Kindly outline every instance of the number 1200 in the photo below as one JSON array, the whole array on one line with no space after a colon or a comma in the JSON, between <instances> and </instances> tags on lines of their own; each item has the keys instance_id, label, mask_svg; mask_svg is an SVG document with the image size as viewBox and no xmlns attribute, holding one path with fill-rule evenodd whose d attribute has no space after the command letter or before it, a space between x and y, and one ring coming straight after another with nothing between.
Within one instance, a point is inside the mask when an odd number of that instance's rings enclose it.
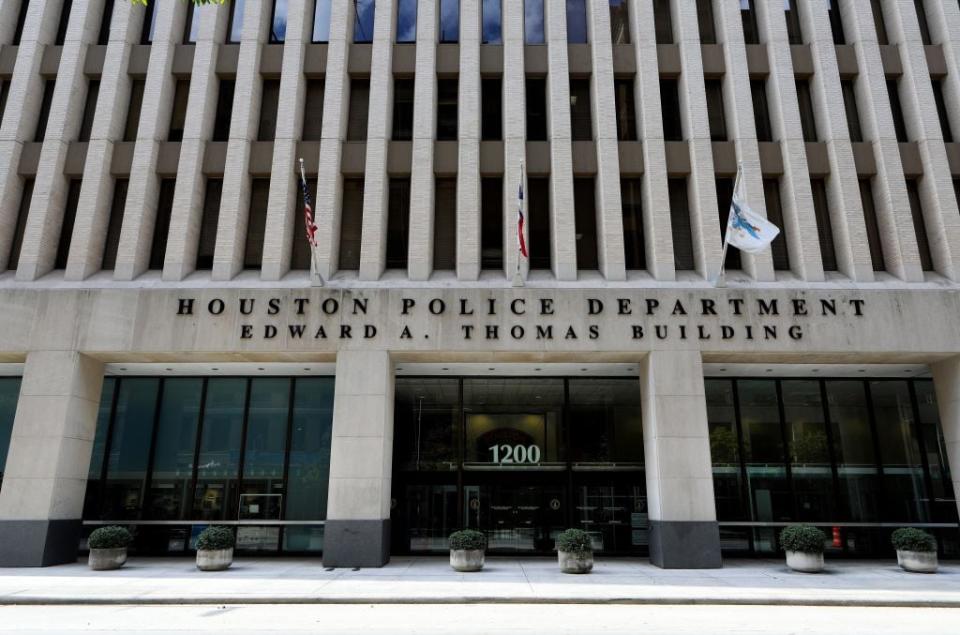
<instances>
[{"instance_id":1,"label":"number 1200","mask_svg":"<svg viewBox=\"0 0 960 635\"><path fill-rule=\"evenodd\" d=\"M536 445L531 445L527 446L519 445L512 446L507 444L489 446L488 450L491 452L493 463L502 464L536 464L540 462L541 458L541 449Z\"/></svg>"}]
</instances>

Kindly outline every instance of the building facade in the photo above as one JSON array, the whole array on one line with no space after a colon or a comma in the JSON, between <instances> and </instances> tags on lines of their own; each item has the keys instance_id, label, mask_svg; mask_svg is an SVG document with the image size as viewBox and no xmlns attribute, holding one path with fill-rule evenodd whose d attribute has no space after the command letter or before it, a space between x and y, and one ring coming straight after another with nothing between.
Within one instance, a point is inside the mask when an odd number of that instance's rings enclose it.
<instances>
[{"instance_id":1,"label":"building facade","mask_svg":"<svg viewBox=\"0 0 960 635\"><path fill-rule=\"evenodd\" d=\"M444 552L448 533L466 526L486 532L492 553L549 554L560 529L584 527L601 555L645 557L662 567L717 567L725 554L776 554L778 529L798 521L825 528L833 555L872 556L890 553L889 533L898 526L921 526L936 534L943 557L960 555L956 490L960 476L960 148L960 5L930 0L242 0L199 7L176 1L0 0L0 566L38 566L73 561L96 526L121 523L134 529L138 554L189 554L198 531L210 523L234 525L241 552L320 554L327 566L381 566L394 554ZM770 251L753 255L721 248L739 164L748 204L782 229ZM316 249L304 238L301 164L318 224ZM526 258L518 251L518 205L523 209Z\"/></svg>"}]
</instances>

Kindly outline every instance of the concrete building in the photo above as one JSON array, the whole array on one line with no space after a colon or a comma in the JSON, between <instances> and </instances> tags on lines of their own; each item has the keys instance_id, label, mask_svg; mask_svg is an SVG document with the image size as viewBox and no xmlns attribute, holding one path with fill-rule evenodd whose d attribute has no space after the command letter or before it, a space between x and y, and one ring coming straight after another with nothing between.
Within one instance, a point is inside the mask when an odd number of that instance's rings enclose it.
<instances>
[{"instance_id":1,"label":"concrete building","mask_svg":"<svg viewBox=\"0 0 960 635\"><path fill-rule=\"evenodd\" d=\"M936 533L943 557L960 554L956 490L960 472L960 142L960 5L930 0L239 0L200 8L170 0L141 5L121 0L0 0L0 567L71 562L99 524L130 525L138 553L188 553L199 530L211 522L235 526L241 552L321 554L328 566L379 566L398 553L444 552L449 532L470 526L487 532L491 553L545 554L563 527L584 527L601 555L647 557L661 567L717 567L726 553L776 554L778 529L801 520L827 529L832 555L885 555L891 529L910 524ZM783 230L768 252L727 255L725 286L714 286L738 163L749 205ZM319 228L313 254L303 234L302 157ZM517 251L518 192L522 187L528 259Z\"/></svg>"}]
</instances>

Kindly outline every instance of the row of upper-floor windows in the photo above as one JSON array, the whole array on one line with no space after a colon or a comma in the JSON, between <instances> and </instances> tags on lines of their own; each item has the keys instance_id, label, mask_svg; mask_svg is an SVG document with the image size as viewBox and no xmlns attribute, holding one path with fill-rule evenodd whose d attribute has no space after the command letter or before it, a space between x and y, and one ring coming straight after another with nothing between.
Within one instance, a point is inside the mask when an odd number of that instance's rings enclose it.
<instances>
[{"instance_id":1,"label":"row of upper-floor windows","mask_svg":"<svg viewBox=\"0 0 960 635\"><path fill-rule=\"evenodd\" d=\"M585 43L589 41L589 26L587 0L566 0L566 36L569 43ZM528 44L543 44L546 40L544 0L523 0L524 40ZM458 42L460 35L460 0L440 0L437 23L437 39L441 42ZM483 43L502 44L502 0L481 0L481 35ZM415 42L417 30L417 0L398 0L396 12L396 42ZM355 13L353 38L355 42L373 42L376 0L354 0ZM609 0L612 43L630 43L629 0ZM671 43L676 41L670 0L652 0L657 43ZM714 0L696 0L698 26L701 42L714 43L718 42L714 14ZM329 40L332 0L316 0L313 7L312 42L325 42ZM272 0L269 40L276 43L285 42L288 16L288 0ZM754 0L739 0L744 38L747 43L760 43L761 37ZM784 0L787 33L791 44L804 43L804 36L798 0ZM241 41L246 0L232 0L226 41L233 43ZM859 0L825 0L834 43L844 44L846 40L840 8L841 3ZM197 42L201 10L189 1L183 36L184 43ZM882 45L889 42L884 14L884 0L870 0L878 40ZM156 0L151 0L146 4L141 40L145 44L152 43L156 26ZM924 3L935 0L914 0L921 40L926 44L933 43ZM107 44L115 0L105 0L98 40L100 44ZM65 38L72 0L63 0L55 42L61 45ZM18 44L23 32L29 0L21 0L13 43Z\"/></svg>"}]
</instances>

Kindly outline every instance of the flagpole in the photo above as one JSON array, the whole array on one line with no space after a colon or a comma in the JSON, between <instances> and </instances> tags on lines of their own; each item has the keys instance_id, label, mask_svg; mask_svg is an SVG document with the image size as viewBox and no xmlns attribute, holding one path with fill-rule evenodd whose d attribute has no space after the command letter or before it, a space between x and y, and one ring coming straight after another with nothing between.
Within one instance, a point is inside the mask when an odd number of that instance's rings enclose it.
<instances>
[{"instance_id":1,"label":"flagpole","mask_svg":"<svg viewBox=\"0 0 960 635\"><path fill-rule=\"evenodd\" d=\"M521 260L523 256L521 248L519 229L519 225L518 224L517 247L516 270L512 282L512 287L523 287L524 285L523 277L521 271ZM521 160L520 167L520 177L519 188L522 188L524 177L524 170L523 163ZM518 198L518 215L522 210L522 199Z\"/></svg>"},{"instance_id":2,"label":"flagpole","mask_svg":"<svg viewBox=\"0 0 960 635\"><path fill-rule=\"evenodd\" d=\"M311 278L311 286L321 287L324 286L324 281L320 271L319 263L315 247L308 237L308 243L310 248L312 265ZM305 188L307 183L305 173L304 160L300 156L299 161L302 182Z\"/></svg>"},{"instance_id":3,"label":"flagpole","mask_svg":"<svg viewBox=\"0 0 960 635\"><path fill-rule=\"evenodd\" d=\"M730 220L729 216L730 210L728 210L728 220L726 228L724 230L724 238L719 272L717 277L714 282L714 287L721 288L726 287L725 274L725 262L729 246L730 224ZM742 168L742 162L738 162L738 169L733 190L733 196L736 196L740 184Z\"/></svg>"}]
</instances>

